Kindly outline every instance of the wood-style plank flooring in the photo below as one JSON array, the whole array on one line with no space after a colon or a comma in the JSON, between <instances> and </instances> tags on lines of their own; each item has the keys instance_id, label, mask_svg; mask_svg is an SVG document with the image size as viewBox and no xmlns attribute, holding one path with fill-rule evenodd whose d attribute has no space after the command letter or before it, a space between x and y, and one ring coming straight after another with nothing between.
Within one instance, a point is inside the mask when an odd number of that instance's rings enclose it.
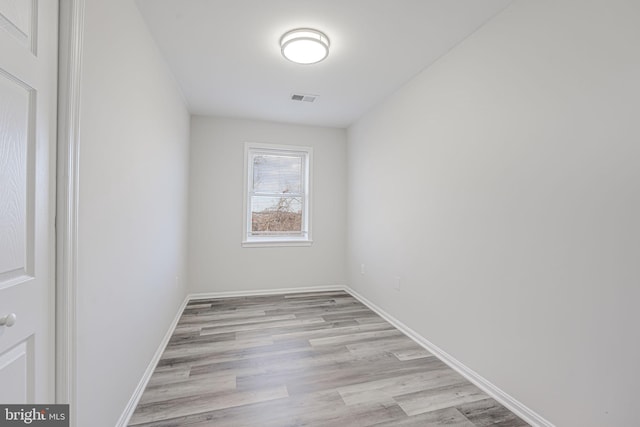
<instances>
[{"instance_id":1,"label":"wood-style plank flooring","mask_svg":"<svg viewBox=\"0 0 640 427\"><path fill-rule=\"evenodd\" d=\"M255 426L266 427L321 426L488 426L519 427L528 425L344 291L266 296L197 300L188 304L130 421L130 426Z\"/></svg>"}]
</instances>

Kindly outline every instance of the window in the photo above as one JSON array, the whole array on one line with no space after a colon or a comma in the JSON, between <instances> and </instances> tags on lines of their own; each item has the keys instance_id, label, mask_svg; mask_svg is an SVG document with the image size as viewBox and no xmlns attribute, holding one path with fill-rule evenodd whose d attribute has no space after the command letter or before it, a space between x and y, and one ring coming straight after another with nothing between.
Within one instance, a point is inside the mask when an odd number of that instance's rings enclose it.
<instances>
[{"instance_id":1,"label":"window","mask_svg":"<svg viewBox=\"0 0 640 427\"><path fill-rule=\"evenodd\" d=\"M311 244L310 211L310 172L312 160L312 149L307 147L271 145L267 144L245 143L246 175L245 194L245 213L243 246L305 246Z\"/></svg>"}]
</instances>

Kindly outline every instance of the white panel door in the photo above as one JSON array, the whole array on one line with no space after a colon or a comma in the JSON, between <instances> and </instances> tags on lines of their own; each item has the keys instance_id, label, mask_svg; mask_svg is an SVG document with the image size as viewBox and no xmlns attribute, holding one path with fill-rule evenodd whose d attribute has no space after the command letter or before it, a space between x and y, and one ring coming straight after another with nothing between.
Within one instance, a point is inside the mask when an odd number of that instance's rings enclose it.
<instances>
[{"instance_id":1,"label":"white panel door","mask_svg":"<svg viewBox=\"0 0 640 427\"><path fill-rule=\"evenodd\" d=\"M57 51L57 24L58 0L0 0L0 403L54 403L54 391L54 241Z\"/></svg>"}]
</instances>

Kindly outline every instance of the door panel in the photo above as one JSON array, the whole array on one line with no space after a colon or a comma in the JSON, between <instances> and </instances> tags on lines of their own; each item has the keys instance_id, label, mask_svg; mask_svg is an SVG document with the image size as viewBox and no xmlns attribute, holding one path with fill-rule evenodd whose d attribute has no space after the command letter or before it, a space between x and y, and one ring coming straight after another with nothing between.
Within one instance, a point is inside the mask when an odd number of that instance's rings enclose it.
<instances>
[{"instance_id":1,"label":"door panel","mask_svg":"<svg viewBox=\"0 0 640 427\"><path fill-rule=\"evenodd\" d=\"M33 370L29 368L32 364L30 346L30 340L22 342L0 355L0 384L9 384L13 387L0 387L0 401L4 404L19 404L34 400L33 395Z\"/></svg>"},{"instance_id":2,"label":"door panel","mask_svg":"<svg viewBox=\"0 0 640 427\"><path fill-rule=\"evenodd\" d=\"M34 204L31 200L33 179L29 180L28 171L33 155L33 134L29 129L34 129L33 116L32 89L14 77L0 70L0 121L3 125L0 134L0 289L13 285L33 277L33 272L29 261L33 259L33 210Z\"/></svg>"},{"instance_id":3,"label":"door panel","mask_svg":"<svg viewBox=\"0 0 640 427\"><path fill-rule=\"evenodd\" d=\"M37 28L37 0L0 0L0 27L34 52L36 47L34 30Z\"/></svg>"},{"instance_id":4,"label":"door panel","mask_svg":"<svg viewBox=\"0 0 640 427\"><path fill-rule=\"evenodd\" d=\"M0 385L0 403L54 403L54 300L54 221L57 65L57 14L58 2L54 0L0 0ZM2 326L3 317L14 313L17 321Z\"/></svg>"}]
</instances>

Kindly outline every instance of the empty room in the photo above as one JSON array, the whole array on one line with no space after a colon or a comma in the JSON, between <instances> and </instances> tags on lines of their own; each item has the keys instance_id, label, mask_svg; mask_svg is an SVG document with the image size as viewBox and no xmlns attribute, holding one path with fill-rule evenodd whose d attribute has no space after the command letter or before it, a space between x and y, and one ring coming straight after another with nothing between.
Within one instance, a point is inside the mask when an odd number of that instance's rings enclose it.
<instances>
[{"instance_id":1,"label":"empty room","mask_svg":"<svg viewBox=\"0 0 640 427\"><path fill-rule=\"evenodd\" d=\"M640 426L640 309L640 2L633 0L0 0L0 424L92 427L247 426L466 426L617 427Z\"/></svg>"}]
</instances>

